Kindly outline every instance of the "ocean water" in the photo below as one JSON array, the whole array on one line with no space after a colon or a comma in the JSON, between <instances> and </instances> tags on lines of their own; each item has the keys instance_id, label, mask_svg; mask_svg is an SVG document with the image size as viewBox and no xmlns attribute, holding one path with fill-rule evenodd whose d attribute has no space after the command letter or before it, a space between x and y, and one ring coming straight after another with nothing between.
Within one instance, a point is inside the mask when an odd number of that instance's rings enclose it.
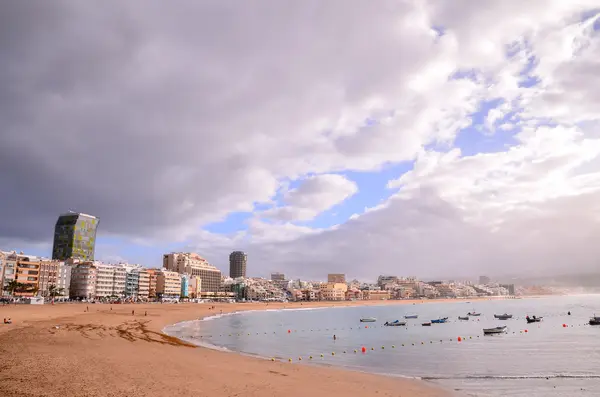
<instances>
[{"instance_id":1,"label":"ocean water","mask_svg":"<svg viewBox=\"0 0 600 397\"><path fill-rule=\"evenodd\" d=\"M437 383L462 395L483 397L514 396L546 397L551 396L600 396L600 326L587 326L590 315L600 314L600 295L583 295L578 296L443 303L262 311L246 312L181 323L165 328L166 333L194 343L287 362L291 358L293 365L329 365L392 376L411 377ZM419 314L419 319L408 319L406 327L384 327L384 321L403 320L404 314ZM482 328L508 325L508 334L483 337ZM449 323L422 327L421 323L440 317L449 317ZM483 314L461 322L456 318L474 310ZM526 324L525 315L544 316L541 323ZM513 319L504 321L494 319L493 314L512 313ZM361 317L377 317L377 323L359 323Z\"/></svg>"}]
</instances>

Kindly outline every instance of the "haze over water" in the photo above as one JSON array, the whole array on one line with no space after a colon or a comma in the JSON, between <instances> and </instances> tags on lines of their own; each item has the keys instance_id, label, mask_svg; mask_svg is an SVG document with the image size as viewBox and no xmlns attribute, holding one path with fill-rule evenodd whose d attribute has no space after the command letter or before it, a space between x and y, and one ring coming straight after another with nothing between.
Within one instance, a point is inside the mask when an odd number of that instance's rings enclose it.
<instances>
[{"instance_id":1,"label":"haze over water","mask_svg":"<svg viewBox=\"0 0 600 397\"><path fill-rule=\"evenodd\" d=\"M417 304L252 312L225 316L207 321L194 321L167 327L167 333L198 344L210 344L234 351L287 361L291 357L296 364L301 356L303 363L340 366L356 370L391 375L423 378L467 395L480 397L513 396L598 396L597 386L600 380L600 353L597 349L600 328L586 325L591 315L600 312L600 295L531 299ZM407 320L407 327L383 327L384 321L403 320L404 314L419 314L417 320ZM483 337L482 328L507 325L510 331L504 335ZM449 323L422 327L422 322L445 316L451 317ZM471 317L470 321L459 321L457 317L473 310L482 313L481 317ZM526 324L525 315L544 316L543 322L536 324ZM504 321L494 319L493 314L512 313L515 319ZM377 323L359 323L359 318L372 316L378 319ZM360 353L363 346L367 348L367 353ZM457 342L459 335L464 341Z\"/></svg>"}]
</instances>

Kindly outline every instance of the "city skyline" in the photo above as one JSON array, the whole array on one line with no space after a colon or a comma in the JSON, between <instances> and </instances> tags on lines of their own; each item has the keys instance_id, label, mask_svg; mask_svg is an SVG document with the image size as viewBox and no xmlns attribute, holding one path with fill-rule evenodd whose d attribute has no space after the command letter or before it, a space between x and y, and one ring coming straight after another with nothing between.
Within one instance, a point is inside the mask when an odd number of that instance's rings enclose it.
<instances>
[{"instance_id":1,"label":"city skyline","mask_svg":"<svg viewBox=\"0 0 600 397\"><path fill-rule=\"evenodd\" d=\"M596 70L600 52L600 17L593 1L512 3L407 1L389 9L368 1L355 8L335 0L318 5L273 2L268 13L257 13L251 3L232 8L222 2L189 2L189 8L176 9L160 3L141 7L118 4L111 6L53 4L52 18L30 2L14 2L3 7L3 25L11 39L0 43L0 117L3 121L0 161L3 204L0 208L0 248L49 256L56 216L71 207L102 219L95 243L95 257L105 261L124 261L158 267L164 252L198 252L226 273L230 251L244 251L251 259L252 273L264 276L276 271L309 279L330 271L364 279L383 274L413 274L423 278L497 276L528 273L534 276L591 271L598 268L600 225L600 94ZM40 51L61 42L61 52Z\"/></svg>"}]
</instances>

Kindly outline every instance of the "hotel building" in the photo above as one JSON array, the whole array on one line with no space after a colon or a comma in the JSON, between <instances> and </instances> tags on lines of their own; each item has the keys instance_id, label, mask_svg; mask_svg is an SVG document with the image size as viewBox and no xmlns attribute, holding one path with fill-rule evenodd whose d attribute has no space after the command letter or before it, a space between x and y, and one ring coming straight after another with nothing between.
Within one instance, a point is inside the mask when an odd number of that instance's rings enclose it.
<instances>
[{"instance_id":1,"label":"hotel building","mask_svg":"<svg viewBox=\"0 0 600 397\"><path fill-rule=\"evenodd\" d=\"M176 272L163 269L157 275L156 291L157 297L162 298L179 298L181 293L181 279L180 274Z\"/></svg>"},{"instance_id":2,"label":"hotel building","mask_svg":"<svg viewBox=\"0 0 600 397\"><path fill-rule=\"evenodd\" d=\"M157 276L160 271L160 269L147 269L148 277L148 299L153 300L157 297L156 292L156 288Z\"/></svg>"},{"instance_id":3,"label":"hotel building","mask_svg":"<svg viewBox=\"0 0 600 397\"><path fill-rule=\"evenodd\" d=\"M93 261L95 247L96 231L99 223L99 219L93 216L81 213L69 212L59 216L55 226L52 259L59 260L65 260L71 258L79 259L83 261Z\"/></svg>"},{"instance_id":4,"label":"hotel building","mask_svg":"<svg viewBox=\"0 0 600 397\"><path fill-rule=\"evenodd\" d=\"M99 263L95 263L96 271L96 279L95 296L99 298L106 297L117 297L121 298L125 297L127 272L126 268L122 265L116 265Z\"/></svg>"},{"instance_id":5,"label":"hotel building","mask_svg":"<svg viewBox=\"0 0 600 397\"><path fill-rule=\"evenodd\" d=\"M233 278L246 277L247 259L247 254L241 251L235 251L230 254L229 258L230 268L230 277Z\"/></svg>"},{"instance_id":6,"label":"hotel building","mask_svg":"<svg viewBox=\"0 0 600 397\"><path fill-rule=\"evenodd\" d=\"M222 275L220 270L208 263L208 261L196 253L172 253L163 255L163 267L168 270L182 274L187 274L191 276L195 276L201 278L202 282L202 288L203 292L218 292L222 290Z\"/></svg>"},{"instance_id":7,"label":"hotel building","mask_svg":"<svg viewBox=\"0 0 600 397\"><path fill-rule=\"evenodd\" d=\"M138 273L138 286L137 295L138 299L143 300L149 300L149 293L150 275L147 269L143 268L133 270Z\"/></svg>"},{"instance_id":8,"label":"hotel building","mask_svg":"<svg viewBox=\"0 0 600 397\"><path fill-rule=\"evenodd\" d=\"M93 299L96 295L96 285L97 269L93 262L83 262L75 265L71 270L71 281L69 293L70 298L75 299Z\"/></svg>"},{"instance_id":9,"label":"hotel building","mask_svg":"<svg viewBox=\"0 0 600 397\"><path fill-rule=\"evenodd\" d=\"M41 262L40 258L33 256L18 255L16 265L16 274L15 281L25 286L22 290L15 292L16 296L36 296L39 289L40 261Z\"/></svg>"},{"instance_id":10,"label":"hotel building","mask_svg":"<svg viewBox=\"0 0 600 397\"><path fill-rule=\"evenodd\" d=\"M320 285L320 292L322 300L333 301L342 301L346 299L346 293L348 289L346 283L338 283L328 282Z\"/></svg>"}]
</instances>

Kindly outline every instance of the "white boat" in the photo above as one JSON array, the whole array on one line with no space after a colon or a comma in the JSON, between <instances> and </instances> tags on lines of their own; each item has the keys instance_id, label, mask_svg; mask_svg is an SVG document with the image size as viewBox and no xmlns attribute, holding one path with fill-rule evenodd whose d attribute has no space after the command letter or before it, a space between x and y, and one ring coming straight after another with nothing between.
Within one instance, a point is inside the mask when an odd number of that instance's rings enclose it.
<instances>
[{"instance_id":1,"label":"white boat","mask_svg":"<svg viewBox=\"0 0 600 397\"><path fill-rule=\"evenodd\" d=\"M484 329L483 330L484 335L501 334L506 332L507 330L507 326L499 326L499 327Z\"/></svg>"},{"instance_id":2,"label":"white boat","mask_svg":"<svg viewBox=\"0 0 600 397\"><path fill-rule=\"evenodd\" d=\"M404 316L405 319L416 319L418 318L418 314L409 314Z\"/></svg>"},{"instance_id":3,"label":"white boat","mask_svg":"<svg viewBox=\"0 0 600 397\"><path fill-rule=\"evenodd\" d=\"M361 317L360 322L376 322L377 320L377 319L373 317L370 317L366 318L362 318Z\"/></svg>"}]
</instances>

